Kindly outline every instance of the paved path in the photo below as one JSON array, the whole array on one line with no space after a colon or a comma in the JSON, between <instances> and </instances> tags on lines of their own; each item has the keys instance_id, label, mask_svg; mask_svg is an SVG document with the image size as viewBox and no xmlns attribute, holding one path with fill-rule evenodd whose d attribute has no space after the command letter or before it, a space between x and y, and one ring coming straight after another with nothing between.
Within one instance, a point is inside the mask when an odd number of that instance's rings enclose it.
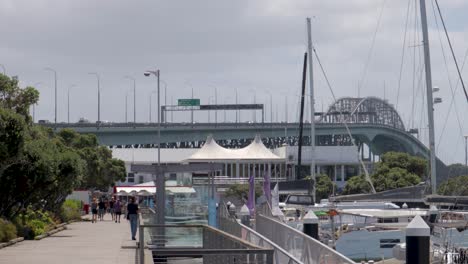
<instances>
[{"instance_id":1,"label":"paved path","mask_svg":"<svg viewBox=\"0 0 468 264\"><path fill-rule=\"evenodd\" d=\"M24 264L28 263L41 264L57 263L74 264L88 264L92 263L109 264L124 264L135 263L135 249L130 248L136 244L131 241L129 224L126 219L122 219L120 224L112 221L110 215L106 214L104 221L92 224L91 222L78 222L67 225L67 230L59 232L51 236L38 241L24 241L9 247L0 249L0 264L7 263Z\"/></svg>"}]
</instances>

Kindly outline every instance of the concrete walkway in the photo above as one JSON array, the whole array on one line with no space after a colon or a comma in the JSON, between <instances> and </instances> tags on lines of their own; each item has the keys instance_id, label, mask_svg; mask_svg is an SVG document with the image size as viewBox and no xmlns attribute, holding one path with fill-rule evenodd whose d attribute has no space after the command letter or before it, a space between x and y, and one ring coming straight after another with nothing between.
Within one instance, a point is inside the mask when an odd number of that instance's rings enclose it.
<instances>
[{"instance_id":1,"label":"concrete walkway","mask_svg":"<svg viewBox=\"0 0 468 264\"><path fill-rule=\"evenodd\" d=\"M136 249L132 248L137 244L131 240L129 223L123 217L120 224L112 221L110 214L106 214L104 221L95 223L87 222L78 222L67 225L67 230L61 231L51 236L38 241L24 241L6 248L0 249L0 263L10 263L24 264L28 263L43 264L55 263L76 264L88 264L92 263L109 264L124 264L135 263L135 257Z\"/></svg>"}]
</instances>

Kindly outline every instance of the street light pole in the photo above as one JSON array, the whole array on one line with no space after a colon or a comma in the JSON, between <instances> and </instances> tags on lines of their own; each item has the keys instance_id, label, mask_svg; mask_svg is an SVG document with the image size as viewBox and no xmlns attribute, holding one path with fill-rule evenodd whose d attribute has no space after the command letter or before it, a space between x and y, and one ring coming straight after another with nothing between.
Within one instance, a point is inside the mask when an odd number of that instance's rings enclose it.
<instances>
[{"instance_id":1,"label":"street light pole","mask_svg":"<svg viewBox=\"0 0 468 264\"><path fill-rule=\"evenodd\" d=\"M157 224L164 225L165 221L165 181L164 174L160 175L156 174L156 184L157 188L156 197L157 208L158 212L157 217ZM161 126L160 117L161 119L160 108L160 70L155 71L147 71L143 74L146 76L150 76L152 74L157 77L157 105L158 109L157 113L158 117L157 116L158 124L158 137L157 141L158 151L157 149L158 155L157 163L159 169L161 164L160 159L161 155L160 154Z\"/></svg>"},{"instance_id":2,"label":"street light pole","mask_svg":"<svg viewBox=\"0 0 468 264\"><path fill-rule=\"evenodd\" d=\"M97 124L99 125L101 123L100 114L100 78L99 74L95 72L88 73L91 75L95 75L97 77L97 81L98 97L98 117Z\"/></svg>"},{"instance_id":3,"label":"street light pole","mask_svg":"<svg viewBox=\"0 0 468 264\"><path fill-rule=\"evenodd\" d=\"M67 121L69 125L70 123L70 90L77 85L72 85L68 88L67 95Z\"/></svg>"},{"instance_id":4,"label":"street light pole","mask_svg":"<svg viewBox=\"0 0 468 264\"><path fill-rule=\"evenodd\" d=\"M468 135L466 135L464 136L465 140L465 166L468 166Z\"/></svg>"},{"instance_id":5,"label":"street light pole","mask_svg":"<svg viewBox=\"0 0 468 264\"><path fill-rule=\"evenodd\" d=\"M128 116L127 111L128 113L128 103L127 105L128 97L128 91L126 91L125 98L125 123L128 123L128 118L127 118Z\"/></svg>"},{"instance_id":6,"label":"street light pole","mask_svg":"<svg viewBox=\"0 0 468 264\"><path fill-rule=\"evenodd\" d=\"M55 115L54 119L55 127L56 129L57 121L57 72L53 69L49 67L45 68L45 70L50 71L54 73L55 92Z\"/></svg>"},{"instance_id":7,"label":"street light pole","mask_svg":"<svg viewBox=\"0 0 468 264\"><path fill-rule=\"evenodd\" d=\"M164 85L164 105L167 106L167 84L164 80L160 80ZM167 111L164 111L164 119L163 119L166 124L167 122Z\"/></svg>"},{"instance_id":8,"label":"street light pole","mask_svg":"<svg viewBox=\"0 0 468 264\"><path fill-rule=\"evenodd\" d=\"M134 96L133 97L134 100L133 104L134 108L133 119L134 124L136 124L136 79L134 77L130 76L125 76L124 78L131 80L133 80L133 92Z\"/></svg>"},{"instance_id":9,"label":"street light pole","mask_svg":"<svg viewBox=\"0 0 468 264\"><path fill-rule=\"evenodd\" d=\"M155 94L157 91L154 90L150 92L149 97L149 123L153 122L152 121L152 94Z\"/></svg>"},{"instance_id":10,"label":"street light pole","mask_svg":"<svg viewBox=\"0 0 468 264\"><path fill-rule=\"evenodd\" d=\"M219 104L217 102L217 89L215 86L215 105ZM215 124L217 124L217 111L215 108Z\"/></svg>"},{"instance_id":11,"label":"street light pole","mask_svg":"<svg viewBox=\"0 0 468 264\"><path fill-rule=\"evenodd\" d=\"M236 112L236 123L240 122L240 110L237 109ZM236 95L235 99L236 107L238 107L238 90L236 87Z\"/></svg>"}]
</instances>

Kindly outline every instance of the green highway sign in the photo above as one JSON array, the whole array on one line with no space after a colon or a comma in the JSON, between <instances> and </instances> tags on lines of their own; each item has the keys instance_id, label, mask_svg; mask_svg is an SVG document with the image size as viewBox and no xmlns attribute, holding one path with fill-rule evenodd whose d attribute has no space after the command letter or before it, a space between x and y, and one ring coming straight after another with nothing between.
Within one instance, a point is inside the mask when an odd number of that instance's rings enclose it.
<instances>
[{"instance_id":1,"label":"green highway sign","mask_svg":"<svg viewBox=\"0 0 468 264\"><path fill-rule=\"evenodd\" d=\"M199 106L200 104L200 99L178 99L178 106Z\"/></svg>"}]
</instances>

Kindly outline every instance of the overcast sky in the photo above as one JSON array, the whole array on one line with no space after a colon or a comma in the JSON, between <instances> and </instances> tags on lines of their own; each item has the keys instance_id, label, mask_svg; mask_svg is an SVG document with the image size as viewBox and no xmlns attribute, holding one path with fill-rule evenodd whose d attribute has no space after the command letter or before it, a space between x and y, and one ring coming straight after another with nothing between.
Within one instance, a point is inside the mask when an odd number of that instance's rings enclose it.
<instances>
[{"instance_id":1,"label":"overcast sky","mask_svg":"<svg viewBox=\"0 0 468 264\"><path fill-rule=\"evenodd\" d=\"M337 97L352 96L374 96L383 97L396 106L407 128L415 127L421 130L421 140L427 142L427 113L422 103L425 96L424 81L420 82L422 65L420 32L419 7L415 10L415 0L351 0L187 1L49 0L0 0L0 64L4 65L8 75L18 75L23 85L37 85L41 95L36 111L36 119L54 120L53 89L53 74L43 69L50 66L58 72L58 122L67 120L67 90L72 84L77 86L71 90L70 118L74 123L82 116L94 122L97 118L97 81L89 72L98 72L101 78L101 120L120 121L125 120L125 95L132 99L132 82L123 78L127 74L137 78L137 122L147 122L149 118L149 95L156 87L155 78L145 78L142 73L147 69L161 69L161 77L167 84L167 104L175 103L177 98L190 98L193 87L195 99L200 97L202 104L214 103L214 89L218 91L217 103L234 103L237 89L239 103L264 103L268 104L266 120L270 120L269 101L272 93L274 119L284 120L287 111L289 121L298 119L298 95L300 91L303 53L306 49L306 17L314 17L312 21L314 43ZM443 97L443 103L435 106L436 137L438 156L447 163L464 162L463 134L468 134L468 106L461 87L457 81L455 67L442 32L437 30L431 1L427 0L430 39L434 84L442 90L435 96ZM468 0L444 0L440 3L459 64L463 62L468 46ZM316 111L325 111L333 99L321 72L315 62ZM398 93L400 67L407 13L409 13L402 76ZM174 114L174 121L189 121L190 113ZM208 122L208 113L196 113L196 122ZM129 99L129 122L133 117L133 101ZM252 113L243 113L242 121L252 120ZM453 88L456 102L449 113ZM448 70L445 65L441 44L441 39L447 60ZM217 120L224 121L224 113L219 112ZM234 114L227 113L227 120L234 120ZM465 79L468 74L468 68L462 72ZM442 135L442 130L447 119L447 125ZM377 27L381 10L382 16Z\"/></svg>"}]
</instances>

